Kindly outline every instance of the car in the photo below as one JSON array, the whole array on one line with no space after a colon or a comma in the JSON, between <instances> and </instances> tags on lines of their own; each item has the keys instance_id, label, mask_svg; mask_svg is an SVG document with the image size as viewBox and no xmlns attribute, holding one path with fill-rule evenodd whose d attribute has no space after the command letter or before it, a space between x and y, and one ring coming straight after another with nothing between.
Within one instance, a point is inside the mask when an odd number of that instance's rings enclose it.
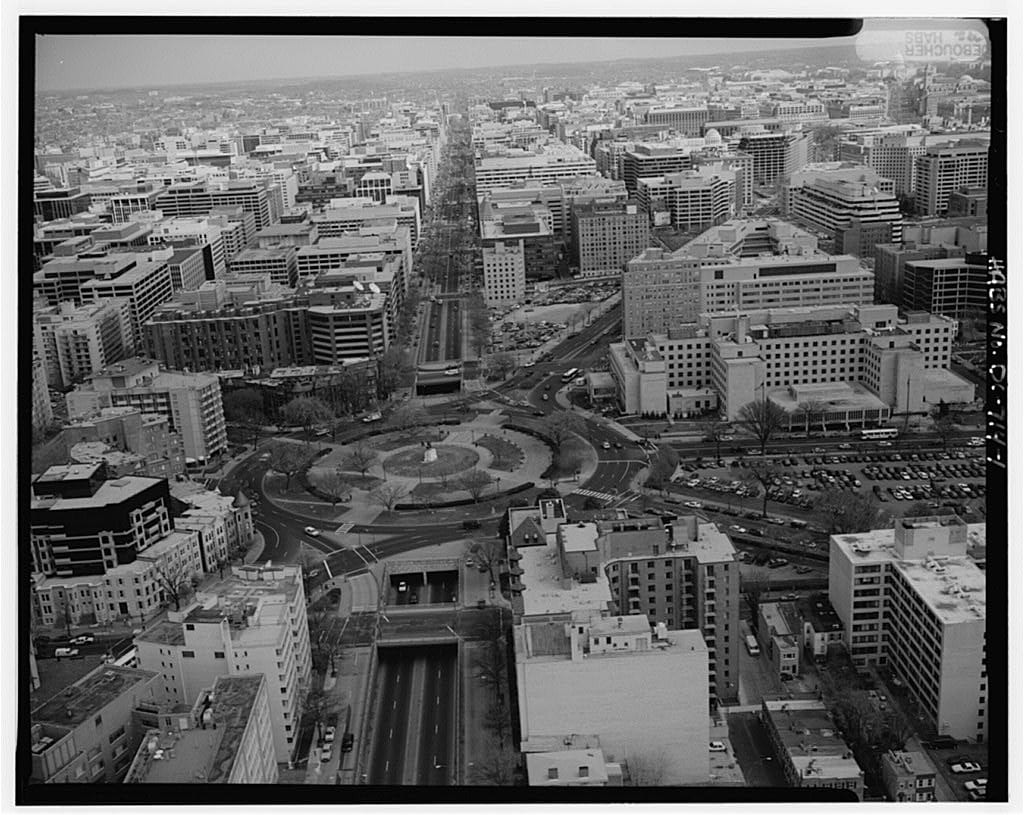
<instances>
[{"instance_id":1,"label":"car","mask_svg":"<svg viewBox=\"0 0 1024 815\"><path fill-rule=\"evenodd\" d=\"M308 572L308 576L311 578L314 578L320 575L320 570L315 568Z\"/></svg>"},{"instance_id":2,"label":"car","mask_svg":"<svg viewBox=\"0 0 1024 815\"><path fill-rule=\"evenodd\" d=\"M259 456L259 461L263 462L267 462L272 458L271 453L267 452Z\"/></svg>"},{"instance_id":3,"label":"car","mask_svg":"<svg viewBox=\"0 0 1024 815\"><path fill-rule=\"evenodd\" d=\"M615 442L613 446L617 449L623 449L623 445L619 442Z\"/></svg>"},{"instance_id":4,"label":"car","mask_svg":"<svg viewBox=\"0 0 1024 815\"><path fill-rule=\"evenodd\" d=\"M691 501L693 500L684 502L684 506L689 508L698 509L703 508L703 504L698 501Z\"/></svg>"},{"instance_id":5,"label":"car","mask_svg":"<svg viewBox=\"0 0 1024 815\"><path fill-rule=\"evenodd\" d=\"M341 752L348 752L352 751L354 743L354 733L348 732L343 735L341 743Z\"/></svg>"},{"instance_id":6,"label":"car","mask_svg":"<svg viewBox=\"0 0 1024 815\"><path fill-rule=\"evenodd\" d=\"M987 800L987 787L983 787L979 789L969 791L968 796L969 800L974 801L982 801Z\"/></svg>"},{"instance_id":7,"label":"car","mask_svg":"<svg viewBox=\"0 0 1024 815\"><path fill-rule=\"evenodd\" d=\"M842 443L838 445L838 449L844 450L848 450L852 449L852 444L848 443Z\"/></svg>"},{"instance_id":8,"label":"car","mask_svg":"<svg viewBox=\"0 0 1024 815\"><path fill-rule=\"evenodd\" d=\"M731 530L742 534L747 532L747 528L737 525L731 525L730 528Z\"/></svg>"},{"instance_id":9,"label":"car","mask_svg":"<svg viewBox=\"0 0 1024 815\"><path fill-rule=\"evenodd\" d=\"M418 604L419 600L418 599L418 594L414 592L410 592L409 597L409 601L408 599L409 604Z\"/></svg>"},{"instance_id":10,"label":"car","mask_svg":"<svg viewBox=\"0 0 1024 815\"><path fill-rule=\"evenodd\" d=\"M534 367L535 363L535 362L531 361L527 361L529 362L524 363L523 367L530 368Z\"/></svg>"},{"instance_id":11,"label":"car","mask_svg":"<svg viewBox=\"0 0 1024 815\"><path fill-rule=\"evenodd\" d=\"M479 520L475 519L467 519L462 522L462 528L466 530L472 530L479 529L481 525Z\"/></svg>"},{"instance_id":12,"label":"car","mask_svg":"<svg viewBox=\"0 0 1024 815\"><path fill-rule=\"evenodd\" d=\"M91 634L83 634L75 637L70 640L70 645L80 645L89 644L95 642L95 637Z\"/></svg>"},{"instance_id":13,"label":"car","mask_svg":"<svg viewBox=\"0 0 1024 815\"><path fill-rule=\"evenodd\" d=\"M611 449L611 445L608 441L604 441L602 444L602 449L607 450Z\"/></svg>"},{"instance_id":14,"label":"car","mask_svg":"<svg viewBox=\"0 0 1024 815\"><path fill-rule=\"evenodd\" d=\"M799 565L795 567L795 572L798 574L806 574L811 572L812 568L808 566L804 565Z\"/></svg>"},{"instance_id":15,"label":"car","mask_svg":"<svg viewBox=\"0 0 1024 815\"><path fill-rule=\"evenodd\" d=\"M709 741L709 750L712 752L726 752L727 750L726 745L721 741Z\"/></svg>"},{"instance_id":16,"label":"car","mask_svg":"<svg viewBox=\"0 0 1024 815\"><path fill-rule=\"evenodd\" d=\"M378 412L374 412L367 416L362 419L362 423L372 423L378 421L382 419L382 415Z\"/></svg>"},{"instance_id":17,"label":"car","mask_svg":"<svg viewBox=\"0 0 1024 815\"><path fill-rule=\"evenodd\" d=\"M408 591L408 584L404 581L400 581L397 587L397 591L401 593Z\"/></svg>"},{"instance_id":18,"label":"car","mask_svg":"<svg viewBox=\"0 0 1024 815\"><path fill-rule=\"evenodd\" d=\"M974 762L968 761L951 765L950 770L955 774L969 774L982 771L982 769L980 765Z\"/></svg>"},{"instance_id":19,"label":"car","mask_svg":"<svg viewBox=\"0 0 1024 815\"><path fill-rule=\"evenodd\" d=\"M328 763L331 759L333 755L333 744L325 744L321 752L320 760L321 764Z\"/></svg>"},{"instance_id":20,"label":"car","mask_svg":"<svg viewBox=\"0 0 1024 815\"><path fill-rule=\"evenodd\" d=\"M974 780L968 780L963 783L964 788L969 791L984 791L987 787L987 778L981 778Z\"/></svg>"},{"instance_id":21,"label":"car","mask_svg":"<svg viewBox=\"0 0 1024 815\"><path fill-rule=\"evenodd\" d=\"M544 401L548 401L549 399L549 395L548 393L544 393L542 396L542 400Z\"/></svg>"},{"instance_id":22,"label":"car","mask_svg":"<svg viewBox=\"0 0 1024 815\"><path fill-rule=\"evenodd\" d=\"M330 726L325 729L323 740L324 744L328 744L333 743L336 735L336 726Z\"/></svg>"},{"instance_id":23,"label":"car","mask_svg":"<svg viewBox=\"0 0 1024 815\"><path fill-rule=\"evenodd\" d=\"M54 656L58 659L62 657L75 657L79 655L79 651L77 648L63 647L57 647L54 652Z\"/></svg>"},{"instance_id":24,"label":"car","mask_svg":"<svg viewBox=\"0 0 1024 815\"><path fill-rule=\"evenodd\" d=\"M950 736L943 735L927 741L922 741L922 746L928 749L954 749L958 743L956 739Z\"/></svg>"},{"instance_id":25,"label":"car","mask_svg":"<svg viewBox=\"0 0 1024 815\"><path fill-rule=\"evenodd\" d=\"M892 447L892 442L882 440L884 441L878 441L878 446L881 447L885 448Z\"/></svg>"},{"instance_id":26,"label":"car","mask_svg":"<svg viewBox=\"0 0 1024 815\"><path fill-rule=\"evenodd\" d=\"M308 535L312 537L319 537L320 532L317 528L310 526L306 526L303 531Z\"/></svg>"},{"instance_id":27,"label":"car","mask_svg":"<svg viewBox=\"0 0 1024 815\"><path fill-rule=\"evenodd\" d=\"M773 558L768 561L768 567L772 569L779 568L788 565L789 561L784 558Z\"/></svg>"},{"instance_id":28,"label":"car","mask_svg":"<svg viewBox=\"0 0 1024 815\"><path fill-rule=\"evenodd\" d=\"M444 375L449 376L457 376L461 373L460 369L456 368L449 368L444 371Z\"/></svg>"},{"instance_id":29,"label":"car","mask_svg":"<svg viewBox=\"0 0 1024 815\"><path fill-rule=\"evenodd\" d=\"M952 756L947 759L946 762L949 767L955 764L971 763L972 759L968 756L961 755L957 756Z\"/></svg>"}]
</instances>

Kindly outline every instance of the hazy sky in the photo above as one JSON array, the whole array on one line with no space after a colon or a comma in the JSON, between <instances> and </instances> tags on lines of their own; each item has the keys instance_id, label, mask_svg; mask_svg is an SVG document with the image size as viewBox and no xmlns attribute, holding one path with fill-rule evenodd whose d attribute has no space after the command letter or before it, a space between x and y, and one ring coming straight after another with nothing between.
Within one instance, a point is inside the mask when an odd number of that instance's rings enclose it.
<instances>
[{"instance_id":1,"label":"hazy sky","mask_svg":"<svg viewBox=\"0 0 1024 815\"><path fill-rule=\"evenodd\" d=\"M421 70L586 61L644 57L668 57L689 54L734 53L822 44L820 40L637 38L330 37L190 36L49 36L37 39L36 71L37 89L43 91L304 77L335 76Z\"/></svg>"}]
</instances>

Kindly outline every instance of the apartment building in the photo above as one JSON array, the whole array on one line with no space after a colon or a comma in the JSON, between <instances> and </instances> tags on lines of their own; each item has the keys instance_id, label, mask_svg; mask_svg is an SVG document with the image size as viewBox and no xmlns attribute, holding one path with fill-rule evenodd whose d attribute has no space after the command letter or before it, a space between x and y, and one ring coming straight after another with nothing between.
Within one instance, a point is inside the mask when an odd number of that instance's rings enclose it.
<instances>
[{"instance_id":1,"label":"apartment building","mask_svg":"<svg viewBox=\"0 0 1024 815\"><path fill-rule=\"evenodd\" d=\"M988 165L989 147L987 142L965 140L948 146L928 148L916 161L917 179L915 193L915 209L922 215L944 215L949 207L949 196L962 187L988 189Z\"/></svg>"},{"instance_id":2,"label":"apartment building","mask_svg":"<svg viewBox=\"0 0 1024 815\"><path fill-rule=\"evenodd\" d=\"M708 783L709 777L708 753L702 748L708 740L707 650L699 631L668 631L660 626L654 635L645 615L609 616L592 615L575 617L571 622L538 621L519 624L514 629L521 752L549 752L551 743L581 732L599 737L606 762L623 765L623 775L629 777L631 758L639 781L641 762L653 755L665 771L657 783L668 785Z\"/></svg>"},{"instance_id":3,"label":"apartment building","mask_svg":"<svg viewBox=\"0 0 1024 815\"><path fill-rule=\"evenodd\" d=\"M889 800L893 802L928 802L935 801L936 770L925 753L918 751L908 751L892 750L886 752L881 759L883 780Z\"/></svg>"},{"instance_id":4,"label":"apartment building","mask_svg":"<svg viewBox=\"0 0 1024 815\"><path fill-rule=\"evenodd\" d=\"M136 724L133 711L138 706L154 702L157 674L151 671L111 665L101 665L53 697L31 710L31 772L29 780L34 783L119 783L125 776L143 736Z\"/></svg>"},{"instance_id":5,"label":"apartment building","mask_svg":"<svg viewBox=\"0 0 1024 815\"><path fill-rule=\"evenodd\" d=\"M760 719L766 729L773 753L789 785L800 788L823 787L850 791L860 802L864 795L864 774L849 748L837 732L836 726L829 712L817 699L771 700L762 700Z\"/></svg>"},{"instance_id":6,"label":"apartment building","mask_svg":"<svg viewBox=\"0 0 1024 815\"><path fill-rule=\"evenodd\" d=\"M168 417L173 430L181 435L187 463L202 462L227 450L227 436L219 383L216 375L201 373L187 373L162 369L158 361L141 357L134 357L95 372L87 385L80 386L66 395L69 417L75 419L94 415L102 407L133 406L147 413L157 413Z\"/></svg>"},{"instance_id":7,"label":"apartment building","mask_svg":"<svg viewBox=\"0 0 1024 815\"><path fill-rule=\"evenodd\" d=\"M42 350L50 387L63 390L83 380L93 372L132 354L134 350L127 299L118 298L97 303L90 303L76 307L73 301L66 301L56 306L36 310L33 315L33 325L38 345Z\"/></svg>"},{"instance_id":8,"label":"apartment building","mask_svg":"<svg viewBox=\"0 0 1024 815\"><path fill-rule=\"evenodd\" d=\"M648 247L650 239L650 223L647 214L639 209L635 200L626 202L577 204L572 207L572 257L578 266L580 276L587 277L620 274L628 261Z\"/></svg>"},{"instance_id":9,"label":"apartment building","mask_svg":"<svg viewBox=\"0 0 1024 815\"><path fill-rule=\"evenodd\" d=\"M703 523L695 516L684 516L668 529L664 528L659 516L598 522L598 538L591 547L583 542L573 550L565 546L567 569L582 573L586 563L597 557L606 576L612 597L613 611L620 614L645 615L653 623L663 623L671 630L697 629L704 639L708 657L708 693L713 703L737 700L739 691L740 607L739 568L735 549L727 536L711 523ZM570 524L559 530L572 529Z\"/></svg>"},{"instance_id":10,"label":"apartment building","mask_svg":"<svg viewBox=\"0 0 1024 815\"><path fill-rule=\"evenodd\" d=\"M968 525L956 516L898 518L891 528L834 537L830 539L829 596L847 632L847 645L855 665L863 669L872 664L888 666L913 695L928 725L940 734L982 743L987 738L989 694L986 661L985 574L966 553L969 546L985 538L985 524Z\"/></svg>"},{"instance_id":11,"label":"apartment building","mask_svg":"<svg viewBox=\"0 0 1024 815\"><path fill-rule=\"evenodd\" d=\"M108 473L117 470L105 456L114 452L124 455L130 454L141 469L128 474L170 479L185 470L184 455L180 436L170 429L170 420L166 415L145 413L134 407L112 407L101 409L97 415L69 422L63 427L63 437L73 460L79 463L88 463L92 455L107 462Z\"/></svg>"},{"instance_id":12,"label":"apartment building","mask_svg":"<svg viewBox=\"0 0 1024 815\"><path fill-rule=\"evenodd\" d=\"M158 306L172 296L172 283L169 265L166 259L149 259L136 254L134 262L115 271L107 267L99 274L81 285L81 296L83 303L99 303L105 300L124 298L128 301L128 311L133 349L143 349L145 341L142 326Z\"/></svg>"},{"instance_id":13,"label":"apartment building","mask_svg":"<svg viewBox=\"0 0 1024 815\"><path fill-rule=\"evenodd\" d=\"M201 690L186 716L178 712L160 714L160 726L145 732L123 783L202 784L271 784L279 782L270 711L268 678L262 674L218 676L209 688Z\"/></svg>"},{"instance_id":14,"label":"apartment building","mask_svg":"<svg viewBox=\"0 0 1024 815\"><path fill-rule=\"evenodd\" d=\"M526 288L526 271L524 250L522 242L514 242L497 241L491 246L482 247L484 301L490 307L508 305L524 301Z\"/></svg>"},{"instance_id":15,"label":"apartment building","mask_svg":"<svg viewBox=\"0 0 1024 815\"><path fill-rule=\"evenodd\" d=\"M679 172L656 177L643 177L638 179L636 197L640 207L654 226L672 226L681 231L690 232L708 229L726 220L736 214L736 172L701 165L698 169Z\"/></svg>"},{"instance_id":16,"label":"apartment building","mask_svg":"<svg viewBox=\"0 0 1024 815\"><path fill-rule=\"evenodd\" d=\"M311 677L311 659L304 590L300 567L270 566L233 566L230 574L199 592L190 606L149 627L135 638L140 667L158 673L156 694L160 702L171 705L186 704L212 685L217 677L261 674L266 677L276 762L289 761L294 755L303 700Z\"/></svg>"}]
</instances>

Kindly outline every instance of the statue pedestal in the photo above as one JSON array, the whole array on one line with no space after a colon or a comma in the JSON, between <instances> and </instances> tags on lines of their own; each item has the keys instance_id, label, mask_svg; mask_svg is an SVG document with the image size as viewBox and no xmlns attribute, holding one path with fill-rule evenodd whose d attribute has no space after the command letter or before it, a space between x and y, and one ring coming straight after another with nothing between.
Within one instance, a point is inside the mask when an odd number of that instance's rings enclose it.
<instances>
[{"instance_id":1,"label":"statue pedestal","mask_svg":"<svg viewBox=\"0 0 1024 815\"><path fill-rule=\"evenodd\" d=\"M437 450L431 447L425 450L423 459L423 463L426 464L435 462L437 459Z\"/></svg>"}]
</instances>

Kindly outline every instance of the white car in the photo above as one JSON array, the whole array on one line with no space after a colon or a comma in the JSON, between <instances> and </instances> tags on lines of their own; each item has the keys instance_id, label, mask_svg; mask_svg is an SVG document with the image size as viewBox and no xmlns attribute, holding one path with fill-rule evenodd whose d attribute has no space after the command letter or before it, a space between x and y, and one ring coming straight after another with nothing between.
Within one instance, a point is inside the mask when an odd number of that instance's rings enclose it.
<instances>
[{"instance_id":1,"label":"white car","mask_svg":"<svg viewBox=\"0 0 1024 815\"><path fill-rule=\"evenodd\" d=\"M607 450L611 449L611 446L609 442L605 441L602 445L602 449Z\"/></svg>"},{"instance_id":2,"label":"white car","mask_svg":"<svg viewBox=\"0 0 1024 815\"><path fill-rule=\"evenodd\" d=\"M688 501L684 503L684 506L689 508L698 509L703 508L703 504L698 501Z\"/></svg>"},{"instance_id":3,"label":"white car","mask_svg":"<svg viewBox=\"0 0 1024 815\"><path fill-rule=\"evenodd\" d=\"M70 642L73 645L82 645L91 643L95 642L95 637L91 634L82 634L84 635L79 635L71 639Z\"/></svg>"},{"instance_id":4,"label":"white car","mask_svg":"<svg viewBox=\"0 0 1024 815\"><path fill-rule=\"evenodd\" d=\"M312 537L317 537L320 535L320 531L316 527L308 526L303 529L305 533Z\"/></svg>"},{"instance_id":5,"label":"white car","mask_svg":"<svg viewBox=\"0 0 1024 815\"><path fill-rule=\"evenodd\" d=\"M724 742L718 741L710 741L709 744L709 750L712 752L726 752L727 750L726 746Z\"/></svg>"},{"instance_id":6,"label":"white car","mask_svg":"<svg viewBox=\"0 0 1024 815\"><path fill-rule=\"evenodd\" d=\"M975 780L967 780L963 785L966 790L971 791L984 791L987 786L987 778L982 778Z\"/></svg>"},{"instance_id":7,"label":"white car","mask_svg":"<svg viewBox=\"0 0 1024 815\"><path fill-rule=\"evenodd\" d=\"M968 774L976 772L980 772L982 768L979 764L972 762L963 762L951 766L951 771L955 774Z\"/></svg>"},{"instance_id":8,"label":"white car","mask_svg":"<svg viewBox=\"0 0 1024 815\"><path fill-rule=\"evenodd\" d=\"M336 733L336 726L330 726L326 728L324 735L323 740L325 744L331 744L334 742Z\"/></svg>"},{"instance_id":9,"label":"white car","mask_svg":"<svg viewBox=\"0 0 1024 815\"><path fill-rule=\"evenodd\" d=\"M445 376L456 376L461 373L460 369L456 368L449 368L444 371Z\"/></svg>"}]
</instances>

